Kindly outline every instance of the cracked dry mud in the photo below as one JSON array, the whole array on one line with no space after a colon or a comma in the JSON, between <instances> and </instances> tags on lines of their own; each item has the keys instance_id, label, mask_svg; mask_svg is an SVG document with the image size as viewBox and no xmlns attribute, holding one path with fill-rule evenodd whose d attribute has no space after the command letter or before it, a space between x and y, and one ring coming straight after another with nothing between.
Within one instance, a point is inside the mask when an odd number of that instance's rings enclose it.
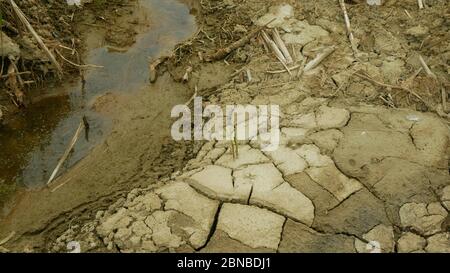
<instances>
[{"instance_id":1,"label":"cracked dry mud","mask_svg":"<svg viewBox=\"0 0 450 273\"><path fill-rule=\"evenodd\" d=\"M327 100L308 98L298 103L300 112L283 111L282 120L281 148L274 152L262 152L257 141L239 142L239 157L234 160L226 142L209 142L204 145L196 158L190 161L181 173L174 174L170 180L158 186L132 191L127 198L106 211L98 211L96 219L82 227L83 233L70 229L56 240L53 251L64 249L68 240L79 239L85 248L92 249L104 244L108 249L124 252L196 251L207 252L363 252L374 250L367 246L371 242L378 242L382 252L449 252L448 208L450 187L446 153L449 137L447 127L435 116L407 110L387 110L383 108L366 106L345 108L329 106ZM428 129L433 126L432 134Z\"/></svg>"},{"instance_id":2,"label":"cracked dry mud","mask_svg":"<svg viewBox=\"0 0 450 273\"><path fill-rule=\"evenodd\" d=\"M105 210L96 212L96 216L80 225L72 226L49 243L48 250L64 253L68 242L79 241L83 252L306 252L450 252L450 181L448 160L450 137L448 125L437 115L406 109L394 109L336 99L334 95L322 98L309 84L313 84L318 71L312 71L309 80L289 81L282 75L267 78L266 71L274 62L266 55L256 54L242 69L252 70L252 83L219 82L223 79L209 79L210 75L230 68L221 64L203 64L196 69L199 92L216 88L220 91L210 96L205 104L276 104L281 106L281 145L276 151L268 152L262 150L263 143L257 140L238 142L239 157L233 158L230 143L221 141L205 142L196 157L188 162L183 170L146 188L135 189ZM294 10L284 5L270 8L269 13L254 21L260 25L275 18L271 27L277 26L285 32L282 38L287 42L304 47L303 53L318 51L314 46L330 43L331 36L345 31L330 21L317 19L317 26L294 18ZM395 65L385 61L382 65L383 77L390 82L397 80ZM343 73L332 76L339 88L349 80L348 70L342 69ZM387 39L382 39L382 54L399 51L395 42L385 44ZM360 84L357 92L376 91L373 87ZM352 55L348 46L343 46L338 54ZM327 67L339 66L349 58L340 56L342 60ZM367 70L378 73L382 70L369 64ZM327 26L327 31L318 25ZM250 46L246 50L256 49Z\"/></svg>"}]
</instances>

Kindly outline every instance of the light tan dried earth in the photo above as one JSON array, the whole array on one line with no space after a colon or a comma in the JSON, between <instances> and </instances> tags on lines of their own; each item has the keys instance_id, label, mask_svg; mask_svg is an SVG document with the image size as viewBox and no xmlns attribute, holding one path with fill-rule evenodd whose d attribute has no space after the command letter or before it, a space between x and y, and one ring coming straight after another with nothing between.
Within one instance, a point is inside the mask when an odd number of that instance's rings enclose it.
<instances>
[{"instance_id":1,"label":"light tan dried earth","mask_svg":"<svg viewBox=\"0 0 450 273\"><path fill-rule=\"evenodd\" d=\"M444 224L448 218L447 204L449 177L446 167L446 151L449 139L448 131L437 117L408 110L390 110L379 107L342 108L330 105L327 99L307 99L295 104L314 105L305 112L292 114L284 112L283 122L287 124L313 114L309 124L302 124L297 127L283 127L281 148L274 152L261 152L258 142L242 143L239 148L239 157L234 159L221 141L205 144L197 158L188 163L183 172L176 174L160 188L139 190L131 194L121 206L115 207L90 224L96 226L95 232L111 250L116 249L123 252L190 251L215 252L226 251L297 252L370 252L375 250L370 244L377 241L380 252L447 251L448 229ZM302 138L292 137L297 128L306 130ZM433 135L422 129L429 124L434 126ZM54 251L61 250L66 241L54 244ZM327 115L326 124L320 119ZM418 118L410 121L412 115Z\"/></svg>"},{"instance_id":2,"label":"light tan dried earth","mask_svg":"<svg viewBox=\"0 0 450 273\"><path fill-rule=\"evenodd\" d=\"M158 252L422 252L449 252L449 226L450 178L448 169L450 133L447 124L435 114L419 112L408 109L392 109L360 103L350 103L330 97L321 97L298 81L287 81L284 76L269 78L265 71L275 62L264 55L255 57L243 67L252 71L252 83L239 82L239 75L234 75L231 82L220 87L220 91L210 96L208 103L221 104L259 104L276 103L281 105L281 139L279 149L272 152L263 151L261 140L240 141L238 158L233 158L230 143L220 141L205 143L195 159L189 161L182 171L147 188L133 190L126 199L120 200L83 225L70 228L48 246L51 251L65 251L67 243L74 240L82 241L83 251ZM266 15L253 21L261 25L275 17L273 24L283 29L283 39L302 46L306 43L303 53L315 54L313 45L327 44L334 33L295 16L295 10L286 5L272 7ZM393 59L381 64L388 77L394 74L397 61ZM320 68L310 73L311 78L320 74ZM302 37L309 33L321 34Z\"/></svg>"},{"instance_id":3,"label":"light tan dried earth","mask_svg":"<svg viewBox=\"0 0 450 273\"><path fill-rule=\"evenodd\" d=\"M68 240L99 236L108 249L124 252L194 251L209 252L449 252L449 227L450 179L448 168L449 128L437 115L405 109L391 109L363 104L347 104L331 98L312 96L310 91L302 85L291 82L280 83L278 79L267 79L259 67L269 59L261 57L248 63L244 68L252 71L252 83L228 84L220 88L221 92L210 96L208 103L223 104L260 104L275 103L281 105L281 137L279 149L271 152L262 151L263 143L258 139L238 142L238 158L233 158L230 143L220 141L206 142L195 159L189 161L182 172L174 174L160 186L135 191L121 204L115 205L86 225L97 227L89 233L69 230L52 246L54 251L61 251ZM271 26L277 26L284 31L283 39L289 44L327 43L330 33L318 26L296 19L294 10L288 5L270 7L269 13L255 20L256 24L263 24L275 18ZM395 76L398 60L390 59L381 64L386 78ZM418 31L408 30L413 34Z\"/></svg>"}]
</instances>

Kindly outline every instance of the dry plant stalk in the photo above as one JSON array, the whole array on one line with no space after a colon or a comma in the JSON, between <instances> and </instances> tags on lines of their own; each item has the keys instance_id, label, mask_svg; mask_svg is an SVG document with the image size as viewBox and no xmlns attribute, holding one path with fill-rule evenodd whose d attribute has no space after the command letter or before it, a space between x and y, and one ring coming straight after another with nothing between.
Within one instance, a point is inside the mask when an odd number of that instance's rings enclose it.
<instances>
[{"instance_id":1,"label":"dry plant stalk","mask_svg":"<svg viewBox=\"0 0 450 273\"><path fill-rule=\"evenodd\" d=\"M344 18L348 36L351 46L354 56L357 57L357 51L358 53L354 39L353 31L352 30L349 16L348 15L346 7L344 0L339 0L339 3L344 15Z\"/></svg>"},{"instance_id":2,"label":"dry plant stalk","mask_svg":"<svg viewBox=\"0 0 450 273\"><path fill-rule=\"evenodd\" d=\"M427 74L429 76L435 79L437 78L435 74L434 74L426 63L422 56L420 55L419 54L419 59L422 66L424 70Z\"/></svg>"},{"instance_id":3,"label":"dry plant stalk","mask_svg":"<svg viewBox=\"0 0 450 273\"><path fill-rule=\"evenodd\" d=\"M287 61L285 57L279 48L276 44L267 34L264 30L260 32L263 38L266 43L271 49L274 53L277 58L278 59L279 59L282 64L286 65L287 63Z\"/></svg>"},{"instance_id":4,"label":"dry plant stalk","mask_svg":"<svg viewBox=\"0 0 450 273\"><path fill-rule=\"evenodd\" d=\"M188 66L185 72L185 73L182 78L182 82L185 83L189 81L189 76L190 74L193 70L192 66Z\"/></svg>"},{"instance_id":5,"label":"dry plant stalk","mask_svg":"<svg viewBox=\"0 0 450 273\"><path fill-rule=\"evenodd\" d=\"M315 58L309 62L308 62L304 68L304 72L307 72L315 68L321 63L330 55L335 51L335 47L331 47L327 48L322 52L315 57L317 58Z\"/></svg>"},{"instance_id":6,"label":"dry plant stalk","mask_svg":"<svg viewBox=\"0 0 450 273\"><path fill-rule=\"evenodd\" d=\"M273 31L273 37L274 41L282 53L286 60L286 64L290 64L293 63L293 60L284 42L281 38L279 33L277 29L275 28Z\"/></svg>"},{"instance_id":7,"label":"dry plant stalk","mask_svg":"<svg viewBox=\"0 0 450 273\"><path fill-rule=\"evenodd\" d=\"M418 0L418 3L419 9L424 9L424 5L423 0Z\"/></svg>"},{"instance_id":8,"label":"dry plant stalk","mask_svg":"<svg viewBox=\"0 0 450 273\"><path fill-rule=\"evenodd\" d=\"M47 186L54 180L59 170L68 157L71 151L75 145L79 138L82 131L85 127L85 122L82 120L79 125L72 139L60 160L59 160L57 165L47 183Z\"/></svg>"},{"instance_id":9,"label":"dry plant stalk","mask_svg":"<svg viewBox=\"0 0 450 273\"><path fill-rule=\"evenodd\" d=\"M94 68L104 68L104 66L95 65L91 64L77 64L71 61L66 58L56 49L55 48L56 53L65 61L71 65L81 69Z\"/></svg>"},{"instance_id":10,"label":"dry plant stalk","mask_svg":"<svg viewBox=\"0 0 450 273\"><path fill-rule=\"evenodd\" d=\"M56 68L58 73L57 73L60 79L62 76L62 69L60 65L57 61L53 54L50 51L31 25L26 18L26 17L14 1L15 0L9 0L10 3L17 16L21 22L22 22L38 43L41 48L45 51L50 60Z\"/></svg>"},{"instance_id":11,"label":"dry plant stalk","mask_svg":"<svg viewBox=\"0 0 450 273\"><path fill-rule=\"evenodd\" d=\"M394 89L403 91L407 92L411 94L422 102L428 107L429 107L429 104L425 101L415 92L407 88L402 86L398 86L387 84L380 82L377 81L369 76L362 74L357 72L353 74L361 78L369 81L376 85L386 88Z\"/></svg>"},{"instance_id":12,"label":"dry plant stalk","mask_svg":"<svg viewBox=\"0 0 450 273\"><path fill-rule=\"evenodd\" d=\"M335 51L335 47L333 46L325 49L320 53L312 60L305 65L306 61L306 59L304 59L300 65L296 65L292 67L289 68L289 70L295 70L300 69L297 75L297 78L301 77L302 74L311 70L315 68L319 65L330 55ZM282 73L287 71L285 70L278 70L274 71L266 71L266 73L271 74L277 74Z\"/></svg>"},{"instance_id":13,"label":"dry plant stalk","mask_svg":"<svg viewBox=\"0 0 450 273\"><path fill-rule=\"evenodd\" d=\"M206 61L210 62L223 59L224 58L232 52L237 49L250 42L251 38L255 36L269 24L273 22L276 18L275 18L263 26L261 26L252 31L237 41L233 43L227 47L219 49L217 52L207 56L205 59Z\"/></svg>"}]
</instances>

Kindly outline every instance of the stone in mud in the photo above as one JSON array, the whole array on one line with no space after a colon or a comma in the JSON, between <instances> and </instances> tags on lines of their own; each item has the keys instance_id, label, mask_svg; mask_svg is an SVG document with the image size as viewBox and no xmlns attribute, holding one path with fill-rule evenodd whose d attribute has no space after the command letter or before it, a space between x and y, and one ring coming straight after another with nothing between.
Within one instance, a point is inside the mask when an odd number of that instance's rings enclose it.
<instances>
[{"instance_id":1,"label":"stone in mud","mask_svg":"<svg viewBox=\"0 0 450 273\"><path fill-rule=\"evenodd\" d=\"M165 200L166 200L164 208L166 210L175 210L191 218L194 222L192 226L186 226L190 234L189 240L194 248L198 248L204 245L207 239L218 208L219 202L210 199L198 193L186 183L180 182L176 182L162 187L156 191Z\"/></svg>"},{"instance_id":2,"label":"stone in mud","mask_svg":"<svg viewBox=\"0 0 450 273\"><path fill-rule=\"evenodd\" d=\"M401 223L404 228L411 228L424 235L432 235L437 233L441 231L441 226L448 214L446 210L442 207L440 203L436 202L437 203L424 204L426 203L409 203L405 204L401 207L399 212Z\"/></svg>"},{"instance_id":3,"label":"stone in mud","mask_svg":"<svg viewBox=\"0 0 450 273\"><path fill-rule=\"evenodd\" d=\"M447 233L443 233L437 234L428 238L427 241L428 243L425 249L427 252L434 253L450 253L450 232L445 232Z\"/></svg>"},{"instance_id":4,"label":"stone in mud","mask_svg":"<svg viewBox=\"0 0 450 273\"><path fill-rule=\"evenodd\" d=\"M371 244L377 244L372 247L368 247L366 243L359 240L355 238L355 247L359 253L367 253L373 251L373 247L379 247L379 251L383 253L389 253L394 251L395 242L394 239L394 234L393 227L380 224L375 227L367 233L362 236L368 242L374 242Z\"/></svg>"},{"instance_id":5,"label":"stone in mud","mask_svg":"<svg viewBox=\"0 0 450 273\"><path fill-rule=\"evenodd\" d=\"M217 230L225 232L229 237L253 248L264 248L276 250L280 241L282 229L285 219L285 218L268 210L246 205L232 204L226 203L228 204L224 204L220 212L217 226Z\"/></svg>"},{"instance_id":6,"label":"stone in mud","mask_svg":"<svg viewBox=\"0 0 450 273\"><path fill-rule=\"evenodd\" d=\"M350 253L355 252L353 244L353 238L350 236L338 234L329 234L319 233L301 224L288 219L283 230L282 239L280 243L279 252L284 253Z\"/></svg>"},{"instance_id":7,"label":"stone in mud","mask_svg":"<svg viewBox=\"0 0 450 273\"><path fill-rule=\"evenodd\" d=\"M234 160L232 153L229 151L221 156L216 162L216 164L229 168L234 169L239 169L248 165L260 164L269 162L268 158L260 151L251 147L248 145L238 145L238 157Z\"/></svg>"},{"instance_id":8,"label":"stone in mud","mask_svg":"<svg viewBox=\"0 0 450 273\"><path fill-rule=\"evenodd\" d=\"M410 253L419 251L423 251L427 243L426 239L420 236L410 232L406 232L401 236L397 243L397 249L399 253Z\"/></svg>"}]
</instances>

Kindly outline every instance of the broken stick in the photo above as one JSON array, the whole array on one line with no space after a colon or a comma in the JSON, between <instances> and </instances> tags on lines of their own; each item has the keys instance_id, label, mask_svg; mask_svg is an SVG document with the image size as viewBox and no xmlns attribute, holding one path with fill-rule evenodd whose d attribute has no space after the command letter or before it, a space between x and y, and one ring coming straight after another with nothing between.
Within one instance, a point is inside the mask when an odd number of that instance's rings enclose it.
<instances>
[{"instance_id":1,"label":"broken stick","mask_svg":"<svg viewBox=\"0 0 450 273\"><path fill-rule=\"evenodd\" d=\"M350 42L353 53L355 58L357 57L357 53L358 53L354 39L353 31L352 30L349 16L348 15L346 7L344 0L339 0L339 3L344 15L345 25L347 30L348 38Z\"/></svg>"},{"instance_id":2,"label":"broken stick","mask_svg":"<svg viewBox=\"0 0 450 273\"><path fill-rule=\"evenodd\" d=\"M84 127L85 129L85 124L83 120L82 120L79 125L69 145L62 156L52 174L47 183L47 186L54 180L59 170L68 157L70 153L75 145L83 129Z\"/></svg>"},{"instance_id":3,"label":"broken stick","mask_svg":"<svg viewBox=\"0 0 450 273\"><path fill-rule=\"evenodd\" d=\"M205 60L209 62L220 60L224 58L232 52L237 49L245 45L246 44L255 36L269 24L273 22L276 18L275 18L263 26L261 26L252 31L237 41L233 43L227 47L219 49L216 53L211 54L206 57Z\"/></svg>"},{"instance_id":4,"label":"broken stick","mask_svg":"<svg viewBox=\"0 0 450 273\"><path fill-rule=\"evenodd\" d=\"M335 51L335 47L333 46L328 48L327 48L321 53L316 56L316 58L315 58L306 64L303 70L303 72L307 72L315 68L321 63L322 63L324 59L325 59Z\"/></svg>"}]
</instances>

